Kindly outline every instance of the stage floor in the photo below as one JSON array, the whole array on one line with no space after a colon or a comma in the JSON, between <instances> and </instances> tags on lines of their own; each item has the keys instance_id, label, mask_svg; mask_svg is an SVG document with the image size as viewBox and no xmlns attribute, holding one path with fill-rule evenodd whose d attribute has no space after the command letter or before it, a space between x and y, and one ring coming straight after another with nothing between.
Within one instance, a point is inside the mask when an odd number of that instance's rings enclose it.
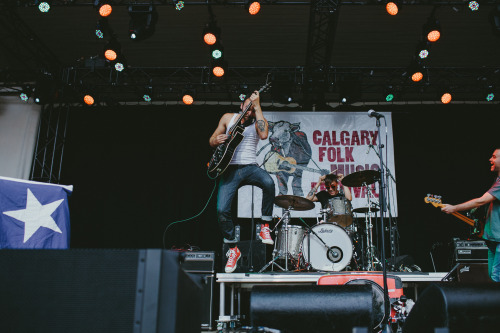
<instances>
[{"instance_id":1,"label":"stage floor","mask_svg":"<svg viewBox=\"0 0 500 333\"><path fill-rule=\"evenodd\" d=\"M243 289L250 289L256 285L291 284L291 285L310 284L316 285L319 277L333 275L351 275L360 276L383 272L361 272L357 271L345 272L275 272L255 273L216 273L216 282L220 284L219 313L218 322L231 322L237 320L239 315L238 309L235 309L235 304L240 298L240 291ZM403 283L405 295L411 294L411 297L415 302L418 294L418 288L434 282L440 282L449 272L387 272L388 275L394 275L399 277ZM227 313L226 302L226 288L231 294L229 308L229 313Z\"/></svg>"}]
</instances>

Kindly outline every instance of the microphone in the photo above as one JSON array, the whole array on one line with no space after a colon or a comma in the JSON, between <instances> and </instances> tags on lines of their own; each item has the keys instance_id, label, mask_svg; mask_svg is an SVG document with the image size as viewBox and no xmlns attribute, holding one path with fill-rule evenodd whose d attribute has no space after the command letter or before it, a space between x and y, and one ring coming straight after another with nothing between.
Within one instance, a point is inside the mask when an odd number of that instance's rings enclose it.
<instances>
[{"instance_id":1,"label":"microphone","mask_svg":"<svg viewBox=\"0 0 500 333\"><path fill-rule=\"evenodd\" d=\"M384 118L386 117L382 114L377 112L372 109L371 108L368 112L368 116L371 117L375 117L377 119Z\"/></svg>"},{"instance_id":2,"label":"microphone","mask_svg":"<svg viewBox=\"0 0 500 333\"><path fill-rule=\"evenodd\" d=\"M369 154L371 148L373 148L373 146L374 145L370 144L369 143L368 148L366 152L366 154Z\"/></svg>"}]
</instances>

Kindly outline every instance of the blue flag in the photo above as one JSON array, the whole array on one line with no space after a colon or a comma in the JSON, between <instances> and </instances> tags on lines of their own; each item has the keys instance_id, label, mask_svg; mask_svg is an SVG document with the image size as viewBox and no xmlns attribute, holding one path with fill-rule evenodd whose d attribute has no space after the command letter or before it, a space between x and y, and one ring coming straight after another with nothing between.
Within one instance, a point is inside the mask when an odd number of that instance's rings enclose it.
<instances>
[{"instance_id":1,"label":"blue flag","mask_svg":"<svg viewBox=\"0 0 500 333\"><path fill-rule=\"evenodd\" d=\"M54 184L29 181L4 177L0 177L0 248L25 249L39 249L43 248L56 249L64 249L69 248L70 224L68 201L68 196L72 193L73 187Z\"/></svg>"}]
</instances>

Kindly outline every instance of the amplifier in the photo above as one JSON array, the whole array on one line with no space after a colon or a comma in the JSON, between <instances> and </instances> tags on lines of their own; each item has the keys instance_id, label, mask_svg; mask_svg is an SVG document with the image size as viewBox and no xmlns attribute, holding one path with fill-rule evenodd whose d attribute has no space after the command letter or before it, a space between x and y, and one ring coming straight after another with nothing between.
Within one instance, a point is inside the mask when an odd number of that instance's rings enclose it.
<instances>
[{"instance_id":1,"label":"amplifier","mask_svg":"<svg viewBox=\"0 0 500 333\"><path fill-rule=\"evenodd\" d=\"M215 252L211 251L187 251L183 253L183 260L180 266L188 273L201 278L202 290L202 300L201 329L206 330L212 330L214 323L214 292L215 272L214 270Z\"/></svg>"},{"instance_id":2,"label":"amplifier","mask_svg":"<svg viewBox=\"0 0 500 333\"><path fill-rule=\"evenodd\" d=\"M181 266L186 272L193 273L214 273L214 267L215 253L212 251L190 251L184 253L184 258L183 262Z\"/></svg>"},{"instance_id":3,"label":"amplifier","mask_svg":"<svg viewBox=\"0 0 500 333\"><path fill-rule=\"evenodd\" d=\"M488 248L484 240L454 240L454 263L471 263L475 262L479 263L488 261Z\"/></svg>"}]
</instances>

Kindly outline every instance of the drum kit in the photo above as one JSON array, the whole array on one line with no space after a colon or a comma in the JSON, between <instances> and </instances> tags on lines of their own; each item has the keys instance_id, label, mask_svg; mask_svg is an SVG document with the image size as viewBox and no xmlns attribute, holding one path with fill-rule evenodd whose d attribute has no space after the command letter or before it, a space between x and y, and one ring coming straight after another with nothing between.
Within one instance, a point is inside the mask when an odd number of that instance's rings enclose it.
<instances>
[{"instance_id":1,"label":"drum kit","mask_svg":"<svg viewBox=\"0 0 500 333\"><path fill-rule=\"evenodd\" d=\"M283 271L307 270L326 271L356 270L373 271L378 269L382 262L377 258L373 238L373 220L378 209L372 200L373 196L370 185L379 180L380 172L372 170L366 170L353 173L343 178L343 185L351 187L366 187L367 207L352 209L350 201L342 197L334 197L329 200L328 207L321 209L318 215L317 223L311 227L304 223L305 227L291 224L291 210L301 211L310 210L315 207L313 202L302 197L291 195L280 195L275 198L275 204L283 209L283 215L275 226L276 240L272 260L259 271L262 272L270 266L274 271L274 266ZM364 222L359 222L353 217L353 213L364 214Z\"/></svg>"}]
</instances>

